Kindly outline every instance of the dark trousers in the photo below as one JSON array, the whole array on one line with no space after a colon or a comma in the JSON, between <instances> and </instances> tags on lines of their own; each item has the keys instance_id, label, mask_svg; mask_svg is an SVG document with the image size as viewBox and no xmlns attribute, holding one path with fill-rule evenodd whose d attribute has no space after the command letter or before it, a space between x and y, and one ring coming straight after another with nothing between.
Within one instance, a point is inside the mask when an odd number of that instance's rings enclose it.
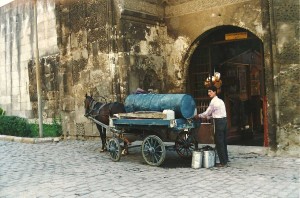
<instances>
[{"instance_id":1,"label":"dark trousers","mask_svg":"<svg viewBox=\"0 0 300 198\"><path fill-rule=\"evenodd\" d=\"M215 141L217 153L221 164L227 164L228 160L227 141L227 119L225 118L221 118L223 119L214 119L215 129L214 139Z\"/></svg>"}]
</instances>

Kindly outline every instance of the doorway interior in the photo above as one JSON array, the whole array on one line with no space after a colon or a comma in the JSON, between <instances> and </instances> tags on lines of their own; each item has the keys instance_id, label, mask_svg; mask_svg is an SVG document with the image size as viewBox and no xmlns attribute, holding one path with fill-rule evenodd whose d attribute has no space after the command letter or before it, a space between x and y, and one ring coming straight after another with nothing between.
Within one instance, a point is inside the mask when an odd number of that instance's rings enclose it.
<instances>
[{"instance_id":1,"label":"doorway interior","mask_svg":"<svg viewBox=\"0 0 300 198\"><path fill-rule=\"evenodd\" d=\"M268 132L263 130L266 123L264 117L265 89L264 78L263 55L263 46L261 40L249 31L235 26L221 26L207 32L198 39L198 45L191 58L188 74L189 77L187 89L196 100L198 113L205 111L209 104L210 100L207 94L207 86L214 83L218 88L218 96L225 102L228 120L228 144L256 146L263 146L264 142L264 133ZM212 143L213 139L213 126L211 120L202 120L203 124L198 131L199 143ZM221 74L220 80L214 76L217 72Z\"/></svg>"}]
</instances>

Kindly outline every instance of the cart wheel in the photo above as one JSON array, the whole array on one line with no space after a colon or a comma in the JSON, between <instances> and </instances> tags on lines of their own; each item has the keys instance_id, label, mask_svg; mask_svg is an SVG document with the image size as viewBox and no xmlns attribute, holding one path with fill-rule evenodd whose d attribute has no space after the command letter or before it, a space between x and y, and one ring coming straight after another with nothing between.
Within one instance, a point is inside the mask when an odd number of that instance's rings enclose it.
<instances>
[{"instance_id":1,"label":"cart wheel","mask_svg":"<svg viewBox=\"0 0 300 198\"><path fill-rule=\"evenodd\" d=\"M158 166L162 164L164 160L166 155L166 151L165 146L163 142L159 137L154 135L149 135L151 136L146 137L142 143L142 154L145 161L150 165L154 166Z\"/></svg>"},{"instance_id":2,"label":"cart wheel","mask_svg":"<svg viewBox=\"0 0 300 198\"><path fill-rule=\"evenodd\" d=\"M119 161L121 157L121 147L119 142L117 138L111 138L108 143L108 149L110 156L111 159L116 162L117 161Z\"/></svg>"},{"instance_id":3,"label":"cart wheel","mask_svg":"<svg viewBox=\"0 0 300 198\"><path fill-rule=\"evenodd\" d=\"M175 143L175 147L176 151L180 157L187 158L188 158L192 157L192 153L193 151L198 149L198 143L194 137L194 136L190 134L190 133L186 131L181 131L183 132L180 132L176 139Z\"/></svg>"}]
</instances>

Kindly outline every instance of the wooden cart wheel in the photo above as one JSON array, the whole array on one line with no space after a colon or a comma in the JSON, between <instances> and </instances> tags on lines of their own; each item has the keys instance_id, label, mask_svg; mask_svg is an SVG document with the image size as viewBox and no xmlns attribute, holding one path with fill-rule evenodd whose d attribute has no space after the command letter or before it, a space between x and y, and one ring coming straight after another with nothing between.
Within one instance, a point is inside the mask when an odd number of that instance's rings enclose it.
<instances>
[{"instance_id":1,"label":"wooden cart wheel","mask_svg":"<svg viewBox=\"0 0 300 198\"><path fill-rule=\"evenodd\" d=\"M183 131L178 134L178 135L175 142L175 147L176 151L180 157L187 158L188 158L192 157L192 153L193 151L198 149L198 143L193 135L186 131Z\"/></svg>"},{"instance_id":2,"label":"wooden cart wheel","mask_svg":"<svg viewBox=\"0 0 300 198\"><path fill-rule=\"evenodd\" d=\"M119 161L121 157L121 147L119 142L117 138L111 138L108 143L108 149L110 156L111 159L116 162L117 161Z\"/></svg>"},{"instance_id":3,"label":"wooden cart wheel","mask_svg":"<svg viewBox=\"0 0 300 198\"><path fill-rule=\"evenodd\" d=\"M151 136L146 137L142 143L142 154L145 161L150 165L154 166L158 166L162 164L164 160L166 155L166 151L164 143L159 137L154 135L149 135Z\"/></svg>"}]
</instances>

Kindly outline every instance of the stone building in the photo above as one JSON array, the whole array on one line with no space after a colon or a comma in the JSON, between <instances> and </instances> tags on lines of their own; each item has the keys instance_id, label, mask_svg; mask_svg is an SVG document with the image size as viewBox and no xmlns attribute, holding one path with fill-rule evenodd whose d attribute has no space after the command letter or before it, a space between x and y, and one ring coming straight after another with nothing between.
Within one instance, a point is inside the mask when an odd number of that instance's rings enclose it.
<instances>
[{"instance_id":1,"label":"stone building","mask_svg":"<svg viewBox=\"0 0 300 198\"><path fill-rule=\"evenodd\" d=\"M62 117L64 134L73 137L83 136L88 137L98 137L97 129L84 116L83 102L86 93L91 94L96 98L104 97L111 101L122 101L139 86L146 90L151 89L159 93L190 93L195 99L199 112L204 110L209 103L204 82L218 71L221 75L222 85L220 89L220 97L225 101L229 120L229 138L239 137L250 132L251 136L262 136L261 144L278 151L284 151L294 155L299 149L300 144L299 135L300 113L299 96L299 1L295 0L278 1L272 0L91 0L37 0L38 16L38 32L40 60L42 67L43 118ZM1 19L0 24L0 106L11 115L17 115L29 118L37 118L37 101L34 57L33 6L32 1L16 0L0 8ZM210 127L204 127L200 130L211 131Z\"/></svg>"}]
</instances>

